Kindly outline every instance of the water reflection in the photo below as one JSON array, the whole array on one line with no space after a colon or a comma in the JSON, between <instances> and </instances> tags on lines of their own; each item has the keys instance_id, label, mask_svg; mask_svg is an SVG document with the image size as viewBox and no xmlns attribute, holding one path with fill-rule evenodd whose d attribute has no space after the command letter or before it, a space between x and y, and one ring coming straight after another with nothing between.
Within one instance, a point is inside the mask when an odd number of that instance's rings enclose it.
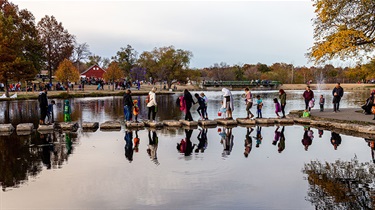
<instances>
[{"instance_id":1,"label":"water reflection","mask_svg":"<svg viewBox=\"0 0 375 210\"><path fill-rule=\"evenodd\" d=\"M305 151L308 151L309 146L312 144L313 136L313 132L310 127L306 126L304 128L304 132L302 141L301 141L304 147Z\"/></svg>"},{"instance_id":2,"label":"water reflection","mask_svg":"<svg viewBox=\"0 0 375 210\"><path fill-rule=\"evenodd\" d=\"M308 195L306 199L314 205L316 209L374 209L375 205L374 192L374 184L375 176L373 172L375 171L375 166L368 163L361 163L355 158L350 161L345 161L337 160L336 162L332 163L316 161L312 161L304 165L303 173L307 175L307 179L309 184Z\"/></svg>"},{"instance_id":3,"label":"water reflection","mask_svg":"<svg viewBox=\"0 0 375 210\"><path fill-rule=\"evenodd\" d=\"M206 150L208 143L207 137L207 133L208 129L206 128L202 128L204 129L199 129L199 133L197 137L197 138L199 142L195 151L197 153L201 152L202 154Z\"/></svg>"},{"instance_id":4,"label":"water reflection","mask_svg":"<svg viewBox=\"0 0 375 210\"><path fill-rule=\"evenodd\" d=\"M250 136L253 131L253 128L246 128L247 131L246 132L244 147L245 147L244 156L247 158L250 152L251 152L252 146L252 137Z\"/></svg>"},{"instance_id":5,"label":"water reflection","mask_svg":"<svg viewBox=\"0 0 375 210\"><path fill-rule=\"evenodd\" d=\"M280 141L278 145L278 152L280 153L285 150L285 136L284 131L285 133L285 126L283 126L280 133Z\"/></svg>"},{"instance_id":6,"label":"water reflection","mask_svg":"<svg viewBox=\"0 0 375 210\"><path fill-rule=\"evenodd\" d=\"M230 127L225 127L221 130L223 131L220 135L222 138L221 143L223 146L222 158L226 158L230 155L234 145L234 135L232 133L232 128Z\"/></svg>"},{"instance_id":7,"label":"water reflection","mask_svg":"<svg viewBox=\"0 0 375 210\"><path fill-rule=\"evenodd\" d=\"M337 150L337 148L341 143L342 140L340 134L337 133L332 131L331 133L331 137L330 141L334 148L334 150Z\"/></svg>"},{"instance_id":8,"label":"water reflection","mask_svg":"<svg viewBox=\"0 0 375 210\"><path fill-rule=\"evenodd\" d=\"M256 128L256 136L254 137L256 140L256 147L259 148L259 147L262 142L263 137L262 136L262 127L258 125Z\"/></svg>"},{"instance_id":9,"label":"water reflection","mask_svg":"<svg viewBox=\"0 0 375 210\"><path fill-rule=\"evenodd\" d=\"M17 187L30 178L35 177L44 169L56 169L61 168L64 162L68 160L68 156L72 152L74 143L77 139L76 134L64 134L56 131L51 133L44 133L34 132L28 136L18 136L15 132L9 136L0 136L0 181L3 191L10 187ZM66 142L64 136L69 136L69 142Z\"/></svg>"},{"instance_id":10,"label":"water reflection","mask_svg":"<svg viewBox=\"0 0 375 210\"><path fill-rule=\"evenodd\" d=\"M187 129L185 129L185 138L183 139L181 139L180 143L177 143L177 147L176 147L179 152L184 154L184 156L190 156L192 154L193 150L196 145L196 144L193 145L191 138L193 130Z\"/></svg>"},{"instance_id":11,"label":"water reflection","mask_svg":"<svg viewBox=\"0 0 375 210\"><path fill-rule=\"evenodd\" d=\"M375 154L374 156L375 146L375 140L373 139L365 139L365 140L368 144L368 145L370 148L371 152L372 162L375 163L375 156L374 158Z\"/></svg>"},{"instance_id":12,"label":"water reflection","mask_svg":"<svg viewBox=\"0 0 375 210\"><path fill-rule=\"evenodd\" d=\"M124 146L125 152L125 156L126 158L129 162L130 164L133 160L133 150L134 152L133 143L133 131L131 130L127 130L126 129L124 138L125 142L125 148Z\"/></svg>"},{"instance_id":13,"label":"water reflection","mask_svg":"<svg viewBox=\"0 0 375 210\"><path fill-rule=\"evenodd\" d=\"M149 142L147 152L151 160L157 165L159 165L160 164L158 160L157 155L158 143L159 143L157 134L155 130L149 130L148 133Z\"/></svg>"}]
</instances>

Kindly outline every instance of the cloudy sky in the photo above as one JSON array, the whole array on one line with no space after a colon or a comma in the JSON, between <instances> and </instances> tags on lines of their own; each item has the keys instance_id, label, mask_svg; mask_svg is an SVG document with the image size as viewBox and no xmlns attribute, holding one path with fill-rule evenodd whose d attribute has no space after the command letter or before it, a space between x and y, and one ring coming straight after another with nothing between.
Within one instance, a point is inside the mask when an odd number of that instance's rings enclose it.
<instances>
[{"instance_id":1,"label":"cloudy sky","mask_svg":"<svg viewBox=\"0 0 375 210\"><path fill-rule=\"evenodd\" d=\"M262 63L270 65L277 62L291 63L297 66L312 66L304 55L313 44L313 28L311 19L314 18L314 8L310 0L280 1L168 1L108 1L100 0L64 1L50 0L46 1L26 0L11 1L23 9L27 9L33 13L37 22L46 15L55 16L71 34L75 35L78 43L88 43L91 53L108 58L115 55L117 51L129 44L138 52L150 51L154 48L172 45L179 49L188 50L194 54L189 67L196 68L208 67L216 63L224 62L230 65L247 63L251 64Z\"/></svg>"}]
</instances>

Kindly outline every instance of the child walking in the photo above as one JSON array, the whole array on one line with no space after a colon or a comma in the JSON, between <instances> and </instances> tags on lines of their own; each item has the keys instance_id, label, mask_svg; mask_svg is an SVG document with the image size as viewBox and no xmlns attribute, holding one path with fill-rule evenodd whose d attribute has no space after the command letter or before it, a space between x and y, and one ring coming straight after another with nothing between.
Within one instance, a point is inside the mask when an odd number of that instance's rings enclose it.
<instances>
[{"instance_id":1,"label":"child walking","mask_svg":"<svg viewBox=\"0 0 375 210\"><path fill-rule=\"evenodd\" d=\"M134 104L133 107L133 114L135 118L135 122L138 122L139 108L138 104L138 100L134 100L133 103Z\"/></svg>"},{"instance_id":2,"label":"child walking","mask_svg":"<svg viewBox=\"0 0 375 210\"><path fill-rule=\"evenodd\" d=\"M277 116L277 118L281 118L280 117L278 113L281 112L281 107L280 103L279 103L277 98L272 99L274 100L275 108L275 112Z\"/></svg>"},{"instance_id":3,"label":"child walking","mask_svg":"<svg viewBox=\"0 0 375 210\"><path fill-rule=\"evenodd\" d=\"M64 107L64 122L71 122L71 107L69 101L70 100L65 100Z\"/></svg>"},{"instance_id":4,"label":"child walking","mask_svg":"<svg viewBox=\"0 0 375 210\"><path fill-rule=\"evenodd\" d=\"M208 115L207 111L208 99L203 92L199 95L204 99L205 105L204 114L203 115L206 121L207 119L208 121Z\"/></svg>"},{"instance_id":5,"label":"child walking","mask_svg":"<svg viewBox=\"0 0 375 210\"><path fill-rule=\"evenodd\" d=\"M320 98L319 102L320 108L320 112L323 112L324 110L325 99L323 95L321 95Z\"/></svg>"},{"instance_id":6,"label":"child walking","mask_svg":"<svg viewBox=\"0 0 375 210\"><path fill-rule=\"evenodd\" d=\"M194 95L197 99L197 104L198 102L199 106L197 110L197 111L201 118L201 120L202 120L206 119L204 118L205 106L205 102L203 98L198 95L200 94L196 93Z\"/></svg>"},{"instance_id":7,"label":"child walking","mask_svg":"<svg viewBox=\"0 0 375 210\"><path fill-rule=\"evenodd\" d=\"M55 101L53 99L50 104L48 106L47 111L48 123L50 124L54 123L53 110L53 106L55 105Z\"/></svg>"},{"instance_id":8,"label":"child walking","mask_svg":"<svg viewBox=\"0 0 375 210\"><path fill-rule=\"evenodd\" d=\"M257 100L257 118L262 118L262 109L263 105L262 100L260 96L261 95L258 95L256 96Z\"/></svg>"}]
</instances>

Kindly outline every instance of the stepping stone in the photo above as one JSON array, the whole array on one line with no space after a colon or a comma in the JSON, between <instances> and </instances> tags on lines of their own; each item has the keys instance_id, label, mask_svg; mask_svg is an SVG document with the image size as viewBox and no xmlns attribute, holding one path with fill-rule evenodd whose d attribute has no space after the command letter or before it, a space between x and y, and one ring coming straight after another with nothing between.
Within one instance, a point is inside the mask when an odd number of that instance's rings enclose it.
<instances>
[{"instance_id":1,"label":"stepping stone","mask_svg":"<svg viewBox=\"0 0 375 210\"><path fill-rule=\"evenodd\" d=\"M125 126L128 128L133 128L144 127L145 126L144 122L129 122L129 121L125 123Z\"/></svg>"},{"instance_id":2,"label":"stepping stone","mask_svg":"<svg viewBox=\"0 0 375 210\"><path fill-rule=\"evenodd\" d=\"M259 118L255 119L256 123L257 124L275 124L275 118Z\"/></svg>"},{"instance_id":3,"label":"stepping stone","mask_svg":"<svg viewBox=\"0 0 375 210\"><path fill-rule=\"evenodd\" d=\"M150 127L157 128L159 127L163 127L163 123L162 122L152 121L143 121L145 125L145 126Z\"/></svg>"},{"instance_id":4,"label":"stepping stone","mask_svg":"<svg viewBox=\"0 0 375 210\"><path fill-rule=\"evenodd\" d=\"M198 124L201 126L211 126L215 127L217 126L217 122L213 120L198 120Z\"/></svg>"},{"instance_id":5,"label":"stepping stone","mask_svg":"<svg viewBox=\"0 0 375 210\"><path fill-rule=\"evenodd\" d=\"M178 121L181 122L183 125L191 127L197 127L198 126L198 122L196 121L181 120Z\"/></svg>"},{"instance_id":6,"label":"stepping stone","mask_svg":"<svg viewBox=\"0 0 375 210\"><path fill-rule=\"evenodd\" d=\"M216 124L223 125L237 125L237 121L235 120L224 119L220 118L221 119L216 119L214 120L218 123Z\"/></svg>"},{"instance_id":7,"label":"stepping stone","mask_svg":"<svg viewBox=\"0 0 375 210\"><path fill-rule=\"evenodd\" d=\"M309 118L294 118L294 122L301 124L305 124L309 125L311 123L311 119Z\"/></svg>"},{"instance_id":8,"label":"stepping stone","mask_svg":"<svg viewBox=\"0 0 375 210\"><path fill-rule=\"evenodd\" d=\"M236 120L239 124L250 125L255 125L256 123L257 122L253 119L241 118L237 118Z\"/></svg>"},{"instance_id":9,"label":"stepping stone","mask_svg":"<svg viewBox=\"0 0 375 210\"><path fill-rule=\"evenodd\" d=\"M0 124L0 132L5 132L3 133L10 132L12 133L14 129L15 128L11 125L13 124Z\"/></svg>"},{"instance_id":10,"label":"stepping stone","mask_svg":"<svg viewBox=\"0 0 375 210\"><path fill-rule=\"evenodd\" d=\"M182 126L182 122L181 121L173 120L164 120L163 123L163 125L170 127L180 127Z\"/></svg>"},{"instance_id":11,"label":"stepping stone","mask_svg":"<svg viewBox=\"0 0 375 210\"><path fill-rule=\"evenodd\" d=\"M34 132L31 130L25 131L21 130L17 130L16 132L18 136L23 136L32 135L30 134Z\"/></svg>"},{"instance_id":12,"label":"stepping stone","mask_svg":"<svg viewBox=\"0 0 375 210\"><path fill-rule=\"evenodd\" d=\"M60 124L60 128L64 131L73 131L73 132L78 130L79 126L77 122L61 122Z\"/></svg>"},{"instance_id":13,"label":"stepping stone","mask_svg":"<svg viewBox=\"0 0 375 210\"><path fill-rule=\"evenodd\" d=\"M99 128L99 123L97 122L83 122L82 125L82 129L87 130L93 130Z\"/></svg>"},{"instance_id":14,"label":"stepping stone","mask_svg":"<svg viewBox=\"0 0 375 210\"><path fill-rule=\"evenodd\" d=\"M274 122L281 124L294 124L294 119L292 118L278 118L274 120L276 121Z\"/></svg>"},{"instance_id":15,"label":"stepping stone","mask_svg":"<svg viewBox=\"0 0 375 210\"><path fill-rule=\"evenodd\" d=\"M33 123L24 123L22 124L18 124L16 128L17 133L20 131L31 131L35 128L34 127Z\"/></svg>"},{"instance_id":16,"label":"stepping stone","mask_svg":"<svg viewBox=\"0 0 375 210\"><path fill-rule=\"evenodd\" d=\"M38 129L36 130L41 131L53 131L54 129L54 125L53 124L51 125L39 125Z\"/></svg>"},{"instance_id":17,"label":"stepping stone","mask_svg":"<svg viewBox=\"0 0 375 210\"><path fill-rule=\"evenodd\" d=\"M100 125L100 130L118 131L121 130L121 123L118 121L107 121L105 122Z\"/></svg>"}]
</instances>

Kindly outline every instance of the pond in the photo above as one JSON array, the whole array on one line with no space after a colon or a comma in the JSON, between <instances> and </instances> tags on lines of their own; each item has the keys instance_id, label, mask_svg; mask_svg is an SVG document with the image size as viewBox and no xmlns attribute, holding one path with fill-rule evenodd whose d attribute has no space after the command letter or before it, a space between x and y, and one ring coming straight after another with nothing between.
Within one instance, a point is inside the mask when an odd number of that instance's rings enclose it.
<instances>
[{"instance_id":1,"label":"pond","mask_svg":"<svg viewBox=\"0 0 375 210\"><path fill-rule=\"evenodd\" d=\"M34 132L28 136L17 136L15 132L10 136L0 136L0 183L2 187L0 194L0 209L198 209L325 209L329 208L346 209L355 209L372 208L374 187L373 180L373 141L297 125L292 126L244 127L225 128L220 126L216 128L188 130L182 128L157 130L147 129L136 131L132 130L83 132L81 129L74 133L57 131L45 134ZM91 121L123 120L122 97L71 99L73 120L78 122ZM13 101L0 103L2 123L38 122L37 101ZM158 96L158 120L183 118L182 114L174 104L178 95ZM277 96L277 91L252 91L264 99L263 117L275 117L272 99ZM344 95L341 107L357 107L366 99L367 93L361 92L350 92ZM206 92L209 102L208 112L210 118L216 118L220 106L221 92ZM286 111L303 108L304 103L301 97L302 91L288 91ZM240 91L234 91L235 105L234 118L245 116L245 105ZM56 121L62 121L62 101L56 100L55 115ZM145 97L132 97L142 101L140 119L145 119L147 115L144 102ZM331 101L330 91L323 91L318 93L326 96L326 102ZM331 137L341 139L336 149L331 142ZM180 153L176 146L182 141L186 152ZM332 111L332 104L326 103L326 111ZM193 119L198 120L198 114L193 110Z\"/></svg>"}]
</instances>

